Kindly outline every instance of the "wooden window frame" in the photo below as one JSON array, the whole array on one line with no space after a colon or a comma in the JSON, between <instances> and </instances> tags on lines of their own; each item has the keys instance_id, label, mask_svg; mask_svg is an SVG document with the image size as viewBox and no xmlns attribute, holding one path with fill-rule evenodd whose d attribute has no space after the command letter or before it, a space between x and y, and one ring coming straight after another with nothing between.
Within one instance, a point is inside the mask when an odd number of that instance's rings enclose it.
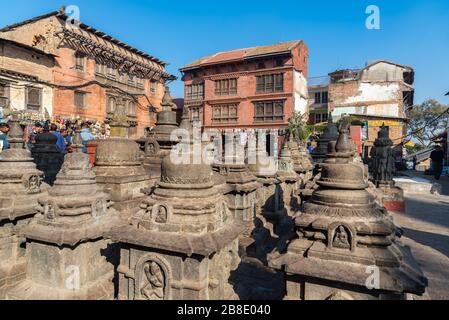
<instances>
[{"instance_id":1,"label":"wooden window frame","mask_svg":"<svg viewBox=\"0 0 449 320\"><path fill-rule=\"evenodd\" d=\"M212 123L237 123L238 121L238 112L239 104L237 103L228 103L226 104L220 104L212 105ZM231 108L235 108L235 115L231 115ZM218 114L220 115L216 116L216 111L219 110Z\"/></svg>"},{"instance_id":2,"label":"wooden window frame","mask_svg":"<svg viewBox=\"0 0 449 320\"><path fill-rule=\"evenodd\" d=\"M4 101L4 105L3 103L0 103L0 107L6 107L9 105L10 91L10 87L8 83L0 83L0 87L3 87L3 93L0 92L0 101Z\"/></svg>"},{"instance_id":3,"label":"wooden window frame","mask_svg":"<svg viewBox=\"0 0 449 320\"><path fill-rule=\"evenodd\" d=\"M262 93L269 93L284 92L284 73L275 73L271 74L268 74L264 75L256 76L256 92L257 94Z\"/></svg>"},{"instance_id":4,"label":"wooden window frame","mask_svg":"<svg viewBox=\"0 0 449 320\"><path fill-rule=\"evenodd\" d=\"M76 108L85 109L87 106L86 101L87 93L83 91L77 90L75 90L74 93L74 105ZM82 105L78 104L77 95L82 95Z\"/></svg>"},{"instance_id":5,"label":"wooden window frame","mask_svg":"<svg viewBox=\"0 0 449 320\"><path fill-rule=\"evenodd\" d=\"M315 92L314 95L315 99L314 97L314 104L321 104L321 96L322 98L321 92Z\"/></svg>"},{"instance_id":6,"label":"wooden window frame","mask_svg":"<svg viewBox=\"0 0 449 320\"><path fill-rule=\"evenodd\" d=\"M199 83L197 84L186 85L186 100L197 100L204 99L204 83Z\"/></svg>"},{"instance_id":7,"label":"wooden window frame","mask_svg":"<svg viewBox=\"0 0 449 320\"><path fill-rule=\"evenodd\" d=\"M75 53L75 68L76 70L81 72L85 72L86 64L86 55L81 52L77 51Z\"/></svg>"},{"instance_id":8,"label":"wooden window frame","mask_svg":"<svg viewBox=\"0 0 449 320\"><path fill-rule=\"evenodd\" d=\"M253 102L254 106L254 122L280 122L284 121L285 117L285 100L268 100L266 101L257 101ZM263 113L262 115L258 113L258 109L263 108ZM276 112L278 107L281 107L282 112ZM270 111L271 108L271 113Z\"/></svg>"},{"instance_id":9,"label":"wooden window frame","mask_svg":"<svg viewBox=\"0 0 449 320\"><path fill-rule=\"evenodd\" d=\"M40 111L42 107L42 97L43 89L39 87L27 86L25 88L25 106L26 110L33 111ZM30 104L29 97L29 90L32 90L30 89L34 89L38 90L39 94L39 104Z\"/></svg>"},{"instance_id":10,"label":"wooden window frame","mask_svg":"<svg viewBox=\"0 0 449 320\"><path fill-rule=\"evenodd\" d=\"M238 78L231 78L229 79L223 79L214 81L215 85L215 95L220 96L237 95L238 82Z\"/></svg>"}]
</instances>

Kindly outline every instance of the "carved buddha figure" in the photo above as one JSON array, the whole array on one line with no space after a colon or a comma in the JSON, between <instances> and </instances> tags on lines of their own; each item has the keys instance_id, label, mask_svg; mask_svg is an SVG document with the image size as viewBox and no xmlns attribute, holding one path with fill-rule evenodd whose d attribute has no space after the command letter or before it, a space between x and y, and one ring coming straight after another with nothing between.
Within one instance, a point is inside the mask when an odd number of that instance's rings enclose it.
<instances>
[{"instance_id":1,"label":"carved buddha figure","mask_svg":"<svg viewBox=\"0 0 449 320\"><path fill-rule=\"evenodd\" d=\"M146 278L144 280L144 285L141 290L142 295L149 300L163 300L164 298L165 277L163 272L160 266L155 262L149 262L144 265L144 270Z\"/></svg>"}]
</instances>

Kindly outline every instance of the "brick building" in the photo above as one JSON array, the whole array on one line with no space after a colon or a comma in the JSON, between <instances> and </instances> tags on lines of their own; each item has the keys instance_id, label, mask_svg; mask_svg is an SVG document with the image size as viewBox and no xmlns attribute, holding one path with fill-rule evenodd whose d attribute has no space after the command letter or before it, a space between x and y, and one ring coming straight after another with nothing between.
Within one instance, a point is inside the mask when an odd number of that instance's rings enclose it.
<instances>
[{"instance_id":1,"label":"brick building","mask_svg":"<svg viewBox=\"0 0 449 320\"><path fill-rule=\"evenodd\" d=\"M395 145L395 155L398 161L402 158L403 153L402 138L407 132L407 110L413 105L414 91L413 87L414 79L414 72L413 68L385 60L381 60L367 64L366 68L353 70L349 69L339 70L329 74L328 84L308 87L310 99L309 106L311 123L323 122L323 114L332 113L333 120L338 120L343 115L348 115L362 123L362 153L366 157L369 153L380 127L384 124L390 127L390 137Z\"/></svg>"},{"instance_id":2,"label":"brick building","mask_svg":"<svg viewBox=\"0 0 449 320\"><path fill-rule=\"evenodd\" d=\"M192 121L201 121L204 128L229 129L245 129L249 128L270 129L285 128L294 110L303 113L307 112L307 89L308 49L304 41L291 41L278 44L220 52L200 59L181 68L185 85L185 106L189 108Z\"/></svg>"},{"instance_id":3,"label":"brick building","mask_svg":"<svg viewBox=\"0 0 449 320\"><path fill-rule=\"evenodd\" d=\"M0 29L0 38L7 39L31 47L38 49L46 54L54 56L55 63L52 69L53 101L52 106L35 106L41 113L45 112L44 107L53 117L68 118L78 117L82 119L103 122L112 116L117 105L122 103L126 108L129 122L131 126L130 135L134 137L143 135L145 128L154 125L155 118L154 113L159 105L162 98L166 81L176 79L165 71L166 63L126 44L102 32L82 23L72 24L63 7L61 10L53 12Z\"/></svg>"},{"instance_id":4,"label":"brick building","mask_svg":"<svg viewBox=\"0 0 449 320\"><path fill-rule=\"evenodd\" d=\"M0 118L3 118L3 111L9 109L32 112L39 111L40 106L52 113L53 97L53 88L44 83L51 83L52 79L52 69L54 65L54 56L36 48L13 41L4 39L0 39L0 109L1 111Z\"/></svg>"}]
</instances>

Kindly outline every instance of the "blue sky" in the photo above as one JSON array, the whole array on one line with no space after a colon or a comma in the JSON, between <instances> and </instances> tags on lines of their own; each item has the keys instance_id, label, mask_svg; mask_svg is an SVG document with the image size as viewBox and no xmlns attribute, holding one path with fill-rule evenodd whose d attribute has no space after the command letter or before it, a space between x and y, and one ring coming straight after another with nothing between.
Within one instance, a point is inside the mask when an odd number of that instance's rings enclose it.
<instances>
[{"instance_id":1,"label":"blue sky","mask_svg":"<svg viewBox=\"0 0 449 320\"><path fill-rule=\"evenodd\" d=\"M168 70L179 77L178 68L200 57L220 51L299 39L305 40L309 47L310 55L309 76L321 76L339 68L363 67L368 60L385 59L412 66L416 69L416 103L431 97L436 98L442 102L449 103L449 98L443 95L449 91L449 1L387 0L293 1L256 1L230 0L224 1L138 0L94 0L74 0L64 3L60 0L37 1L21 0L0 0L1 7L8 9L0 11L0 25L6 25L58 9L62 4L80 7L81 21L170 63ZM365 12L367 5L377 5L380 10L380 30L368 30L364 24L368 16ZM181 80L171 84L173 96L183 96L183 85Z\"/></svg>"}]
</instances>

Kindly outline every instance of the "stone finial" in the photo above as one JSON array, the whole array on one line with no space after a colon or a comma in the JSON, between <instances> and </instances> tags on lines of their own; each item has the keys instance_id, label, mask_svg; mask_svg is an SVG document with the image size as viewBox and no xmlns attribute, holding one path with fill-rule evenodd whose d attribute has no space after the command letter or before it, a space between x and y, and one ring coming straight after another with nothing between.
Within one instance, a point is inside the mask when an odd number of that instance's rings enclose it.
<instances>
[{"instance_id":1,"label":"stone finial","mask_svg":"<svg viewBox=\"0 0 449 320\"><path fill-rule=\"evenodd\" d=\"M11 149L23 149L24 147L24 140L23 135L24 133L22 128L20 125L16 115L13 115L13 118L9 121L10 126L10 130L8 136L8 141L10 145Z\"/></svg>"},{"instance_id":2,"label":"stone finial","mask_svg":"<svg viewBox=\"0 0 449 320\"><path fill-rule=\"evenodd\" d=\"M81 137L81 131L77 129L75 130L75 134L72 141L72 147L75 153L76 152L82 152L83 145Z\"/></svg>"},{"instance_id":3,"label":"stone finial","mask_svg":"<svg viewBox=\"0 0 449 320\"><path fill-rule=\"evenodd\" d=\"M172 110L173 104L172 98L170 94L170 90L168 86L166 86L165 89L164 95L161 102L161 106L163 111L170 111Z\"/></svg>"}]
</instances>

